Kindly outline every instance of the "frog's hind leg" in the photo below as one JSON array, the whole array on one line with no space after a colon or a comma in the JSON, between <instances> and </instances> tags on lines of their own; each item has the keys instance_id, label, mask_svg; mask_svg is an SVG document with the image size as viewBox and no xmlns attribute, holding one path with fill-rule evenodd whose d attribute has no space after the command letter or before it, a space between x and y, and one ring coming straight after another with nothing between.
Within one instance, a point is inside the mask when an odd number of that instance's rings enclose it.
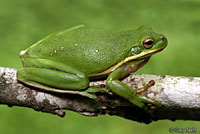
<instances>
[{"instance_id":1,"label":"frog's hind leg","mask_svg":"<svg viewBox=\"0 0 200 134\"><path fill-rule=\"evenodd\" d=\"M84 89L88 87L89 81L87 77L83 78L80 78L74 74L49 69L39 68L22 68L24 69L19 69L17 72L17 76L18 80L26 84L40 88L44 89L44 87L49 88L47 87L51 87L50 89L56 88L66 90L80 90Z\"/></svg>"},{"instance_id":2,"label":"frog's hind leg","mask_svg":"<svg viewBox=\"0 0 200 134\"><path fill-rule=\"evenodd\" d=\"M88 86L87 78L85 81L82 79L77 78L75 75L59 71L47 69L39 68L25 68L23 69L19 69L17 73L18 80L28 85L41 89L54 92L61 93L79 94L79 95L87 97L92 99L96 99L97 98L95 94L97 92L107 92L109 91L105 88L95 87L91 87L87 88ZM84 89L86 90L81 90Z\"/></svg>"},{"instance_id":3,"label":"frog's hind leg","mask_svg":"<svg viewBox=\"0 0 200 134\"><path fill-rule=\"evenodd\" d=\"M55 88L73 90L80 90L85 89L88 87L89 83L89 79L87 75L81 71L71 66L60 62L55 60L44 59L36 58L28 58L24 61L25 65L25 68L17 70L17 76L18 80L28 84L30 81L51 87Z\"/></svg>"},{"instance_id":4,"label":"frog's hind leg","mask_svg":"<svg viewBox=\"0 0 200 134\"><path fill-rule=\"evenodd\" d=\"M55 92L64 93L79 94L90 98L95 99L96 97L94 93L97 92L102 91L106 91L106 89L105 88L101 88L89 87L88 89L89 83L89 79L87 75L81 71L69 65L61 63L61 62L44 59L34 58L36 59L28 58L30 59L26 59L25 63L29 65L24 68L17 71L17 79L22 82L28 85L42 89Z\"/></svg>"},{"instance_id":5,"label":"frog's hind leg","mask_svg":"<svg viewBox=\"0 0 200 134\"><path fill-rule=\"evenodd\" d=\"M82 90L82 89L86 89L88 86L88 80L86 79L84 80L79 78L75 75L59 71L47 69L39 68L24 68L26 69L22 69L18 70L17 74L18 80L30 86L31 86L44 90L52 92L61 93L78 94L92 99L96 99L97 98L95 94L93 94L94 91L90 89L86 90Z\"/></svg>"}]
</instances>

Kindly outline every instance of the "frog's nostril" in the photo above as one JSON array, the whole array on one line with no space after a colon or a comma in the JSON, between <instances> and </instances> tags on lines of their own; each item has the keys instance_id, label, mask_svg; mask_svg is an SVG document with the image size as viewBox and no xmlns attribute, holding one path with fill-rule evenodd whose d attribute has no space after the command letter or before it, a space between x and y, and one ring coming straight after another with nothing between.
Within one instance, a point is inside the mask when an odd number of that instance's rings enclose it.
<instances>
[{"instance_id":1,"label":"frog's nostril","mask_svg":"<svg viewBox=\"0 0 200 134\"><path fill-rule=\"evenodd\" d=\"M164 40L167 39L163 36L159 37L162 39L160 40Z\"/></svg>"}]
</instances>

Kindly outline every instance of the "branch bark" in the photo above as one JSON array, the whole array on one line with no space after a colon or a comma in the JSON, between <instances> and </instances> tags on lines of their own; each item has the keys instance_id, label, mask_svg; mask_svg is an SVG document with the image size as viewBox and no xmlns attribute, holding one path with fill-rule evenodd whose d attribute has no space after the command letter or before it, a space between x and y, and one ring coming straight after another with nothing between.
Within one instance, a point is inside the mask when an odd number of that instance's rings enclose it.
<instances>
[{"instance_id":1,"label":"branch bark","mask_svg":"<svg viewBox=\"0 0 200 134\"><path fill-rule=\"evenodd\" d=\"M45 92L35 88L24 85L18 82L16 76L16 69L0 67L0 104L5 104L10 107L15 106L19 106L33 108L34 110L58 115L64 117L65 114L64 109L71 110L87 116L93 116L109 114L110 115L115 115L123 117L132 120L145 123L150 123L150 122L164 119L175 120L200 120L200 78L190 77L173 76L143 75L131 75L123 80L123 82L134 88L142 87L151 80L153 80L157 83L146 91L145 91L144 95L149 97L158 101L162 104L162 107L157 107L147 104L149 107L148 113L132 105L125 100L111 93L107 93L101 92L97 93L97 99L93 100L79 95L69 94L62 94L49 92ZM90 82L90 86L101 86L105 87L105 81L98 81L94 82Z\"/></svg>"}]
</instances>

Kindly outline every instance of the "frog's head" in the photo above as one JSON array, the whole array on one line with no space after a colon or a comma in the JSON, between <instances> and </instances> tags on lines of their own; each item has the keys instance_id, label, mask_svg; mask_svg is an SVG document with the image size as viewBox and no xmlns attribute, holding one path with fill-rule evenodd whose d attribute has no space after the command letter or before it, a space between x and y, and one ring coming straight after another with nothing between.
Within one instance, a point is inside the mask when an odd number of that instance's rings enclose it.
<instances>
[{"instance_id":1,"label":"frog's head","mask_svg":"<svg viewBox=\"0 0 200 134\"><path fill-rule=\"evenodd\" d=\"M136 43L131 50L132 59L144 59L145 57L149 57L154 54L164 49L167 45L167 40L165 36L164 35L153 32L152 28L149 26L143 25L145 26L141 26L137 31L138 39L137 37Z\"/></svg>"},{"instance_id":2,"label":"frog's head","mask_svg":"<svg viewBox=\"0 0 200 134\"><path fill-rule=\"evenodd\" d=\"M136 40L134 40L134 44L129 53L128 57L123 60L122 62L118 63L120 65L127 62L130 62L135 65L136 68L133 70L132 71L134 72L140 68L145 64L146 64L152 55L158 52L159 52L164 49L167 45L167 40L165 36L164 35L153 32L152 28L148 26L141 26L136 32L132 32L134 33L133 37L136 37Z\"/></svg>"}]
</instances>

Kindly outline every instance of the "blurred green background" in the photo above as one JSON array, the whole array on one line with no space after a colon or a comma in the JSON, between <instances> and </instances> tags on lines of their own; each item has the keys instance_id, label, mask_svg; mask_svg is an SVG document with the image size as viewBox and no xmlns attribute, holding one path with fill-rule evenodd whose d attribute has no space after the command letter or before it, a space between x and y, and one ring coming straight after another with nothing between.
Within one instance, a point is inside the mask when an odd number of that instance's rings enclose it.
<instances>
[{"instance_id":1,"label":"blurred green background","mask_svg":"<svg viewBox=\"0 0 200 134\"><path fill-rule=\"evenodd\" d=\"M18 68L22 67L18 54L21 50L26 48L48 34L63 28L83 24L92 27L99 27L120 30L126 30L135 29L141 25L146 24L151 25L156 32L161 33L167 36L169 43L168 47L162 52L153 56L148 64L138 71L137 73L155 74L162 75L195 76L200 76L200 65L199 61L200 57L200 1L198 0L123 0L58 0L54 1L42 0L0 0L0 37L1 41L0 46L0 66L7 67ZM51 134L80 134L78 133L87 134L119 134L123 133L130 134L150 134L169 134L169 127L178 128L196 128L198 133L200 133L200 122L194 121L176 121L174 122L166 120L154 122L148 125L135 122L114 116L85 117L73 112L67 111L65 119L60 118L56 116L35 111L31 109L18 107L7 108L9 107L2 105L0 107L0 134L27 134L42 134L46 133Z\"/></svg>"}]
</instances>

